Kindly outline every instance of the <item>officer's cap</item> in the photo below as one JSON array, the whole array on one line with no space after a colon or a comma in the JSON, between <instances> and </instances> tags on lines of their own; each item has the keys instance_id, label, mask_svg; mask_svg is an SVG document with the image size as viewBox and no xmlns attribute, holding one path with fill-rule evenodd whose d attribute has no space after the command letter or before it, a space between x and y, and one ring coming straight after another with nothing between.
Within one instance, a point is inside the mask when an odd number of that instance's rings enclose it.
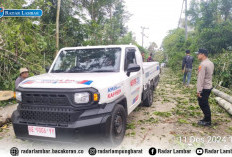
<instances>
[{"instance_id":1,"label":"officer's cap","mask_svg":"<svg viewBox=\"0 0 232 157\"><path fill-rule=\"evenodd\" d=\"M208 51L205 49L199 49L197 54L205 54L203 55L208 56Z\"/></svg>"},{"instance_id":2,"label":"officer's cap","mask_svg":"<svg viewBox=\"0 0 232 157\"><path fill-rule=\"evenodd\" d=\"M190 50L186 50L186 53L189 54L190 54Z\"/></svg>"}]
</instances>

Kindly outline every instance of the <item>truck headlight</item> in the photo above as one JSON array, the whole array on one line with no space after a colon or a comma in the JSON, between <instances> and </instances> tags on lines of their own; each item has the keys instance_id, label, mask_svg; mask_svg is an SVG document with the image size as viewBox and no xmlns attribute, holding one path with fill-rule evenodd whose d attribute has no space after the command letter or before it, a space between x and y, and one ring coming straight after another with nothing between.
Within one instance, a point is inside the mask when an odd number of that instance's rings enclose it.
<instances>
[{"instance_id":1,"label":"truck headlight","mask_svg":"<svg viewBox=\"0 0 232 157\"><path fill-rule=\"evenodd\" d=\"M21 92L16 91L16 100L21 101L22 101L22 96Z\"/></svg>"},{"instance_id":2,"label":"truck headlight","mask_svg":"<svg viewBox=\"0 0 232 157\"><path fill-rule=\"evenodd\" d=\"M87 92L84 92L80 93L75 93L74 96L74 102L78 104L82 104L87 103L90 101L90 94Z\"/></svg>"}]
</instances>

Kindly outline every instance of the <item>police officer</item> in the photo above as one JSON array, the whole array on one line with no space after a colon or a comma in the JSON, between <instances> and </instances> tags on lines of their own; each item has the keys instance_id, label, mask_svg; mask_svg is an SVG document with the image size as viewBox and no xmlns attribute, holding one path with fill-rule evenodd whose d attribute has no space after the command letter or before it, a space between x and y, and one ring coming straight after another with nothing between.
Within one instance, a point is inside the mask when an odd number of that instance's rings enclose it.
<instances>
[{"instance_id":1,"label":"police officer","mask_svg":"<svg viewBox=\"0 0 232 157\"><path fill-rule=\"evenodd\" d=\"M199 49L198 54L198 58L201 62L199 68L198 68L197 87L197 92L198 102L201 109L204 115L204 119L200 120L198 123L198 125L207 126L211 125L211 114L210 107L208 101L212 88L212 77L214 69L214 65L208 58L208 51L204 49Z\"/></svg>"}]
</instances>

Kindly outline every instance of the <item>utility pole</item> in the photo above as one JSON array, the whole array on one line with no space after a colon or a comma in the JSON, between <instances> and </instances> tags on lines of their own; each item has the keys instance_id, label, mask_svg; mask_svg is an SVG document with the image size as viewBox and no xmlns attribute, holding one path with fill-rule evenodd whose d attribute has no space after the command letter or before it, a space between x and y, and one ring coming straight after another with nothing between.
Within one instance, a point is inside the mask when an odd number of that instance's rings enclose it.
<instances>
[{"instance_id":1,"label":"utility pole","mask_svg":"<svg viewBox=\"0 0 232 157\"><path fill-rule=\"evenodd\" d=\"M180 26L181 20L181 16L183 12L183 8L185 0L183 0L182 5L180 16L178 24L178 29Z\"/></svg>"},{"instance_id":2,"label":"utility pole","mask_svg":"<svg viewBox=\"0 0 232 157\"><path fill-rule=\"evenodd\" d=\"M61 0L58 0L57 6L57 10L56 23L56 55L58 53L59 49L59 20L60 10Z\"/></svg>"},{"instance_id":3,"label":"utility pole","mask_svg":"<svg viewBox=\"0 0 232 157\"><path fill-rule=\"evenodd\" d=\"M187 0L185 0L185 40L187 40L188 36L188 35L187 32L188 34L187 29Z\"/></svg>"},{"instance_id":4,"label":"utility pole","mask_svg":"<svg viewBox=\"0 0 232 157\"><path fill-rule=\"evenodd\" d=\"M141 31L142 37L142 48L143 46L144 40L144 36L147 37L144 32L145 29L149 29L150 28L142 27L141 25L142 33Z\"/></svg>"}]
</instances>

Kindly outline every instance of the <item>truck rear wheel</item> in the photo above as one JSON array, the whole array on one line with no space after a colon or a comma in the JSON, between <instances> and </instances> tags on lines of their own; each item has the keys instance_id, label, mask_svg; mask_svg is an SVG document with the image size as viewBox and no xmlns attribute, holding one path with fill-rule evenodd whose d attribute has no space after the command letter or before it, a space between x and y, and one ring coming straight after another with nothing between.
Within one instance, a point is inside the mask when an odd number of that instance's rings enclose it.
<instances>
[{"instance_id":1,"label":"truck rear wheel","mask_svg":"<svg viewBox=\"0 0 232 157\"><path fill-rule=\"evenodd\" d=\"M115 146L119 145L122 141L124 137L126 129L126 113L125 109L122 105L118 104L117 104L114 109L112 113L111 121L109 129L109 134L107 138L107 142L108 144L108 141L111 146Z\"/></svg>"},{"instance_id":2,"label":"truck rear wheel","mask_svg":"<svg viewBox=\"0 0 232 157\"><path fill-rule=\"evenodd\" d=\"M148 94L146 99L144 100L143 105L143 106L150 107L152 105L153 101L153 89L151 88L147 89L149 90L147 94Z\"/></svg>"}]
</instances>

